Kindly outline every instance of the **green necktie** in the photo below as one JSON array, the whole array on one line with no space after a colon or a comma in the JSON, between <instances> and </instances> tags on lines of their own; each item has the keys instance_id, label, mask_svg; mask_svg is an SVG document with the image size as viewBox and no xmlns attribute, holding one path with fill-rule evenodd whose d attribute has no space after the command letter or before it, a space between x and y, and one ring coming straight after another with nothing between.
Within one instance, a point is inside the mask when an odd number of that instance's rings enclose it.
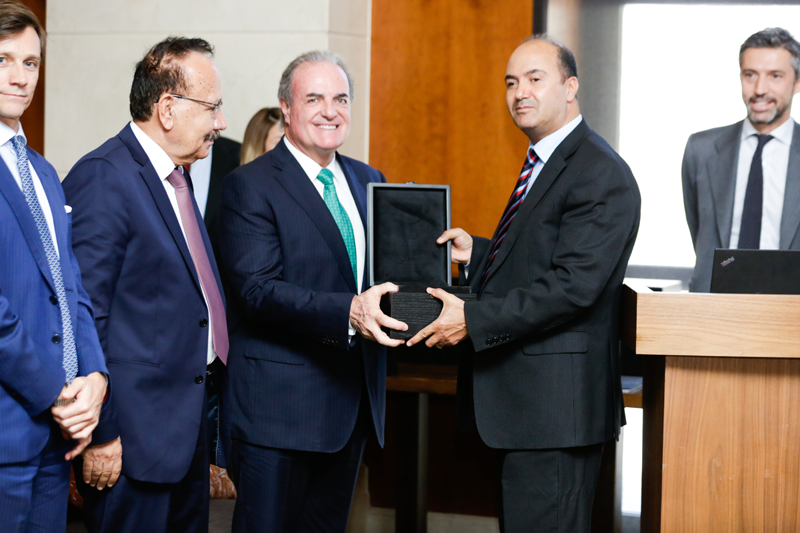
<instances>
[{"instance_id":1,"label":"green necktie","mask_svg":"<svg viewBox=\"0 0 800 533\"><path fill-rule=\"evenodd\" d=\"M317 179L324 184L323 198L337 225L340 231L346 247L356 282L358 284L356 247L353 229L349 217L339 201L334 183L334 177L331 171L323 167L318 174Z\"/></svg>"}]
</instances>

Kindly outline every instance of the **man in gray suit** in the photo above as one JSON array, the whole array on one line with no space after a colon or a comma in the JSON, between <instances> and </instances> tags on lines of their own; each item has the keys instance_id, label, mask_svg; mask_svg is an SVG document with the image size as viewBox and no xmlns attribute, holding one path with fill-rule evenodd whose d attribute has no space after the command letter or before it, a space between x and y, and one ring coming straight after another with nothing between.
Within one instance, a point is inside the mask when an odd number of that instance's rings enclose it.
<instances>
[{"instance_id":1,"label":"man in gray suit","mask_svg":"<svg viewBox=\"0 0 800 533\"><path fill-rule=\"evenodd\" d=\"M695 292L709 292L714 249L719 248L762 249L800 249L800 127L790 116L793 95L800 91L800 44L785 29L769 28L751 35L741 46L739 57L743 100L747 109L747 119L732 125L696 133L690 136L684 154L682 173L685 211L696 254L696 263L689 289Z\"/></svg>"}]
</instances>

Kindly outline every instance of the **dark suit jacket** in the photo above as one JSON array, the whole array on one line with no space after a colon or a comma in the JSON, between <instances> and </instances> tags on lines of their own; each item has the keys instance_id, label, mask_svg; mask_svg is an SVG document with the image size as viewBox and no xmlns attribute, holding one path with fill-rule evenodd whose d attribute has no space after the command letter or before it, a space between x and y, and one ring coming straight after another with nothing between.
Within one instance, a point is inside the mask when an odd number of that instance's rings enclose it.
<instances>
[{"instance_id":1,"label":"dark suit jacket","mask_svg":"<svg viewBox=\"0 0 800 533\"><path fill-rule=\"evenodd\" d=\"M115 416L101 419L94 442L101 443L120 436L123 448L123 474L138 480L163 483L177 482L186 474L197 443L203 413L209 318L193 262L177 218L162 183L130 127L126 126L120 133L78 161L63 182L67 197L74 207L73 245L84 274L84 282L95 308L95 321L114 385L113 412ZM199 225L218 284L219 278L205 229L201 221ZM202 220L195 204L196 217Z\"/></svg>"},{"instance_id":2,"label":"dark suit jacket","mask_svg":"<svg viewBox=\"0 0 800 533\"><path fill-rule=\"evenodd\" d=\"M231 172L239 166L241 143L220 136L214 143L212 154L209 189L204 216L204 220L215 255L219 262L219 248L218 237L219 215L222 199L222 194L224 178Z\"/></svg>"},{"instance_id":3,"label":"dark suit jacket","mask_svg":"<svg viewBox=\"0 0 800 533\"><path fill-rule=\"evenodd\" d=\"M608 144L582 121L553 153L529 191L513 221L493 263L477 301L465 304L466 325L475 354L467 354L466 362L473 365L475 418L480 436L489 447L509 449L565 448L603 442L616 436L624 419L619 366L619 308L621 285L638 229L640 210L639 189L627 165ZM476 240L469 281L474 290L478 289L489 251L489 240ZM469 393L469 381L459 383L460 394Z\"/></svg>"},{"instance_id":4,"label":"dark suit jacket","mask_svg":"<svg viewBox=\"0 0 800 533\"><path fill-rule=\"evenodd\" d=\"M684 154L682 173L685 212L696 254L696 263L689 289L694 292L710 292L713 255L716 248L728 248L730 240L741 135L744 121L732 125L699 132L690 136ZM780 232L780 249L800 249L800 151L800 125L795 123L788 167Z\"/></svg>"},{"instance_id":5,"label":"dark suit jacket","mask_svg":"<svg viewBox=\"0 0 800 533\"><path fill-rule=\"evenodd\" d=\"M233 437L257 445L285 449L324 452L338 451L347 443L356 422L363 384L366 384L374 426L379 442L383 442L386 362L385 349L356 335L352 346L348 341L349 309L357 287L342 236L322 198L282 141L275 149L230 173L225 183L221 224L222 256L237 302L231 302L232 326L230 341L229 371L230 411ZM367 183L385 181L381 173L358 161L337 154L364 222Z\"/></svg>"},{"instance_id":6,"label":"dark suit jacket","mask_svg":"<svg viewBox=\"0 0 800 533\"><path fill-rule=\"evenodd\" d=\"M52 275L37 227L23 193L5 164L0 160L0 254L4 258L0 262L0 412L2 416L0 427L0 464L18 463L30 460L41 452L49 440L53 420L49 410L66 382L63 366L63 344L53 343L53 334L62 332L61 316ZM52 212L63 280L74 330L79 366L79 377L96 371L107 372L95 329L90 300L82 285L79 268L70 244L71 214L66 212L64 195L56 172L44 158L28 147L28 157L41 181Z\"/></svg>"}]
</instances>

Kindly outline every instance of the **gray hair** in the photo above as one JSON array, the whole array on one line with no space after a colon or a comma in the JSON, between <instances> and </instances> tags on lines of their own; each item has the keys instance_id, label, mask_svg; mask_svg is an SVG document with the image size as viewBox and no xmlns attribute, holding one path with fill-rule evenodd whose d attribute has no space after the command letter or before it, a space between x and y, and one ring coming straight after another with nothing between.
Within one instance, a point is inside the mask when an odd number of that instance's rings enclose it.
<instances>
[{"instance_id":1,"label":"gray hair","mask_svg":"<svg viewBox=\"0 0 800 533\"><path fill-rule=\"evenodd\" d=\"M741 67L744 52L748 49L755 48L784 48L792 55L791 62L795 75L795 81L800 77L800 45L787 30L780 28L768 28L753 34L747 38L740 48L739 57L739 63Z\"/></svg>"},{"instance_id":2,"label":"gray hair","mask_svg":"<svg viewBox=\"0 0 800 533\"><path fill-rule=\"evenodd\" d=\"M278 94L279 100L286 101L290 106L293 102L292 88L294 74L298 67L306 63L329 63L342 69L346 76L348 82L350 99L354 99L354 90L353 81L348 69L343 59L337 54L327 51L316 50L302 54L291 62L286 68L283 73L280 80Z\"/></svg>"}]
</instances>

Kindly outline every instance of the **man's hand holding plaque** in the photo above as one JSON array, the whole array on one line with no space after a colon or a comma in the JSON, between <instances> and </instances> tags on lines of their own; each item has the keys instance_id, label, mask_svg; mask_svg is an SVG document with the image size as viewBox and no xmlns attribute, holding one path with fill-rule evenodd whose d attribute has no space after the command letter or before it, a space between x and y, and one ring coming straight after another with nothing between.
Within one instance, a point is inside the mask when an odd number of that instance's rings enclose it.
<instances>
[{"instance_id":1,"label":"man's hand holding plaque","mask_svg":"<svg viewBox=\"0 0 800 533\"><path fill-rule=\"evenodd\" d=\"M468 336L464 312L465 301L441 289L435 288L428 288L427 293L443 302L443 308L439 316L435 321L424 328L405 344L410 347L425 340L425 346L441 348L458 344ZM468 264L471 259L473 241L472 237L460 228L455 228L445 231L437 240L437 245L452 241L451 255L453 264Z\"/></svg>"},{"instance_id":2,"label":"man's hand holding plaque","mask_svg":"<svg viewBox=\"0 0 800 533\"><path fill-rule=\"evenodd\" d=\"M363 337L368 340L372 340L389 347L396 347L404 343L402 339L391 339L385 332L381 330L381 326L398 331L405 331L409 328L405 323L390 317L383 313L380 308L380 300L384 294L397 292L399 288L393 283L386 282L372 287L366 291L354 297L351 304L350 315L350 322L354 329Z\"/></svg>"}]
</instances>

